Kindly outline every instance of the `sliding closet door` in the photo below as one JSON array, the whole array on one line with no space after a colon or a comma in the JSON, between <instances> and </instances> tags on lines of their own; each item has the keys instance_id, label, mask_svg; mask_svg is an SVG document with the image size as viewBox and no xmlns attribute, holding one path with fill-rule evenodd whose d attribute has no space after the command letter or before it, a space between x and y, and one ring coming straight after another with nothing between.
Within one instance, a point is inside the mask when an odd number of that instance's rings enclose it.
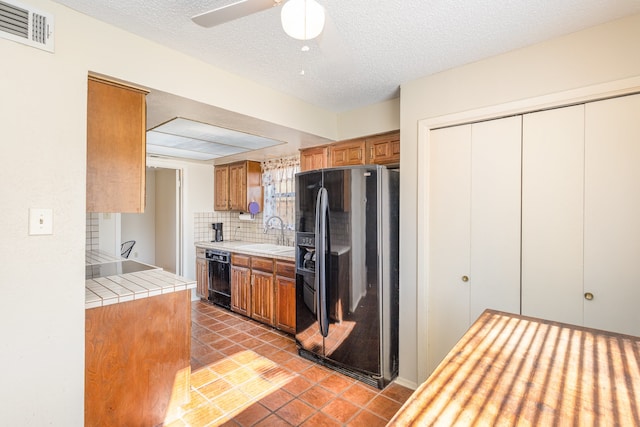
<instances>
[{"instance_id":1,"label":"sliding closet door","mask_svg":"<svg viewBox=\"0 0 640 427\"><path fill-rule=\"evenodd\" d=\"M522 314L537 317L581 325L583 321L583 217L584 173L584 105L580 105L523 115L522 243Z\"/></svg>"},{"instance_id":2,"label":"sliding closet door","mask_svg":"<svg viewBox=\"0 0 640 427\"><path fill-rule=\"evenodd\" d=\"M520 244L521 222L521 116L504 118L472 124L471 165L471 237L469 283L470 295L470 322L472 323L488 308L520 314Z\"/></svg>"},{"instance_id":3,"label":"sliding closet door","mask_svg":"<svg viewBox=\"0 0 640 427\"><path fill-rule=\"evenodd\" d=\"M640 300L640 165L640 94L586 104L585 158L585 244L584 259L585 263L584 306L586 326L635 335L640 335L640 310L637 306Z\"/></svg>"},{"instance_id":4,"label":"sliding closet door","mask_svg":"<svg viewBox=\"0 0 640 427\"><path fill-rule=\"evenodd\" d=\"M462 277L469 275L470 253L471 124L432 131L430 136L429 167L429 209L428 278L429 282L428 297L428 339L427 362L428 371L430 374L469 327L469 294L468 283L462 281Z\"/></svg>"},{"instance_id":5,"label":"sliding closet door","mask_svg":"<svg viewBox=\"0 0 640 427\"><path fill-rule=\"evenodd\" d=\"M429 171L428 318L428 371L431 372L483 311L488 308L520 313L520 234L521 120L520 116L436 130L430 133Z\"/></svg>"}]
</instances>

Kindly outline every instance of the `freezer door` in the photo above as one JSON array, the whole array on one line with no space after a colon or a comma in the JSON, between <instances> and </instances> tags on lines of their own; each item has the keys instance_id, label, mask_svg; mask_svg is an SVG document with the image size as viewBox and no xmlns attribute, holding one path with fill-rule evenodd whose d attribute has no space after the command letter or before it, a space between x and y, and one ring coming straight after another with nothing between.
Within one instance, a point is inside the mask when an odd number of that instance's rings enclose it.
<instances>
[{"instance_id":1,"label":"freezer door","mask_svg":"<svg viewBox=\"0 0 640 427\"><path fill-rule=\"evenodd\" d=\"M323 184L322 176L322 171L313 171L311 172L305 172L296 174L296 223L295 227L297 233L315 233L316 214L315 212L317 195Z\"/></svg>"},{"instance_id":2,"label":"freezer door","mask_svg":"<svg viewBox=\"0 0 640 427\"><path fill-rule=\"evenodd\" d=\"M299 347L319 356L324 356L323 341L317 318L317 297L315 281L316 280L317 262L315 252L316 228L316 202L318 194L322 186L322 172L318 171L300 173L296 175L296 262L297 269L296 280L296 340Z\"/></svg>"},{"instance_id":3,"label":"freezer door","mask_svg":"<svg viewBox=\"0 0 640 427\"><path fill-rule=\"evenodd\" d=\"M324 170L324 186L327 190L330 210L329 217L330 227L330 270L327 276L327 293L329 300L329 332L324 341L324 355L331 362L376 376L381 375L381 332L380 285L378 264L380 219L379 172L377 168L355 168L339 170Z\"/></svg>"}]
</instances>

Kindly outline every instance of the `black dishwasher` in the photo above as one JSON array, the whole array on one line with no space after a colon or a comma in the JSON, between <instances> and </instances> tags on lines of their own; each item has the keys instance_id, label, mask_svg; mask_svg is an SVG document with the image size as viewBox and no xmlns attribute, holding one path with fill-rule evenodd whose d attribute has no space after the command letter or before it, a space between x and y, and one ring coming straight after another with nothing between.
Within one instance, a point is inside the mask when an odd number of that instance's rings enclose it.
<instances>
[{"instance_id":1,"label":"black dishwasher","mask_svg":"<svg viewBox=\"0 0 640 427\"><path fill-rule=\"evenodd\" d=\"M205 255L208 262L209 284L208 282L209 291L209 295L208 299L213 303L229 309L231 304L231 276L230 253L228 252L212 249L206 249Z\"/></svg>"}]
</instances>

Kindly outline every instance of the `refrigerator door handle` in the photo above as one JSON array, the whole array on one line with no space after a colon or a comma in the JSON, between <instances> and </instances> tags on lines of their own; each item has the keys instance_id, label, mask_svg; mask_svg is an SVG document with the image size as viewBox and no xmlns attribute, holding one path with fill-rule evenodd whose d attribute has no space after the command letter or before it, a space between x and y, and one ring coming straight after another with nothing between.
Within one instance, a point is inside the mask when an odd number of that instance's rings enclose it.
<instances>
[{"instance_id":1,"label":"refrigerator door handle","mask_svg":"<svg viewBox=\"0 0 640 427\"><path fill-rule=\"evenodd\" d=\"M328 196L326 188L322 187L318 193L316 201L316 239L315 243L316 255L316 273L315 278L316 300L316 313L320 331L323 337L327 337L329 326L327 308L327 270L328 268L326 255L328 248L329 231L328 226Z\"/></svg>"}]
</instances>

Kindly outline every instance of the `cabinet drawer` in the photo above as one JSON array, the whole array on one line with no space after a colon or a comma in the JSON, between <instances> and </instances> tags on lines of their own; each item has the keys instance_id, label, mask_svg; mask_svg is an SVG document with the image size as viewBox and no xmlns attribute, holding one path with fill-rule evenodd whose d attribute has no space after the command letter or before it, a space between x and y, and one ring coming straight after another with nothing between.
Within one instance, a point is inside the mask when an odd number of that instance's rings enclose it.
<instances>
[{"instance_id":1,"label":"cabinet drawer","mask_svg":"<svg viewBox=\"0 0 640 427\"><path fill-rule=\"evenodd\" d=\"M252 270L259 270L272 273L273 271L273 259L267 258L255 257L251 257L251 266Z\"/></svg>"},{"instance_id":2,"label":"cabinet drawer","mask_svg":"<svg viewBox=\"0 0 640 427\"><path fill-rule=\"evenodd\" d=\"M276 259L276 273L278 276L282 276L288 278L294 278L295 276L295 264L289 262L277 261Z\"/></svg>"},{"instance_id":3,"label":"cabinet drawer","mask_svg":"<svg viewBox=\"0 0 640 427\"><path fill-rule=\"evenodd\" d=\"M201 247L197 247L196 250L196 258L205 258L205 248Z\"/></svg>"},{"instance_id":4,"label":"cabinet drawer","mask_svg":"<svg viewBox=\"0 0 640 427\"><path fill-rule=\"evenodd\" d=\"M251 257L249 256L237 254L233 253L235 254L232 254L232 265L236 266L240 266L249 268L251 264L250 261L251 261Z\"/></svg>"}]
</instances>

